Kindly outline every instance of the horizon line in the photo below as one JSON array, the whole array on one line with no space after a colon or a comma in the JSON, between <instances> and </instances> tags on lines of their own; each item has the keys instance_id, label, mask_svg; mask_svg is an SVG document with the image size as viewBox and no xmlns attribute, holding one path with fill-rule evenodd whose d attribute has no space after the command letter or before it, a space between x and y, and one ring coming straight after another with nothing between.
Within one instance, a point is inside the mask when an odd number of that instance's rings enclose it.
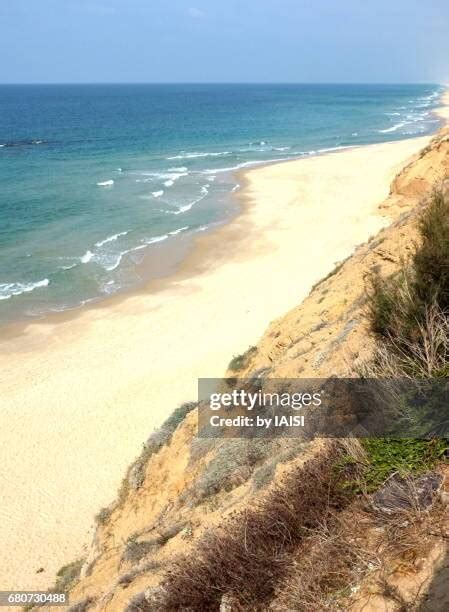
<instances>
[{"instance_id":1,"label":"horizon line","mask_svg":"<svg viewBox=\"0 0 449 612\"><path fill-rule=\"evenodd\" d=\"M67 81L61 82L47 81L11 82L0 82L0 86L50 86L73 85L392 85L436 85L449 87L449 83L434 81L333 81Z\"/></svg>"}]
</instances>

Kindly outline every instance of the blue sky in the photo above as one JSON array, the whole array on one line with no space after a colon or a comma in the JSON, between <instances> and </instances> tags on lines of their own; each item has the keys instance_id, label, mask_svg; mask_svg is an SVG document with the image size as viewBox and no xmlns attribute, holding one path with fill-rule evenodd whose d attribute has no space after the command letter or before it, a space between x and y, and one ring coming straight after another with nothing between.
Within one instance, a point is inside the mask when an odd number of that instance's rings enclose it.
<instances>
[{"instance_id":1,"label":"blue sky","mask_svg":"<svg viewBox=\"0 0 449 612\"><path fill-rule=\"evenodd\" d=\"M449 0L63 0L0 0L0 82L422 82L449 82Z\"/></svg>"}]
</instances>

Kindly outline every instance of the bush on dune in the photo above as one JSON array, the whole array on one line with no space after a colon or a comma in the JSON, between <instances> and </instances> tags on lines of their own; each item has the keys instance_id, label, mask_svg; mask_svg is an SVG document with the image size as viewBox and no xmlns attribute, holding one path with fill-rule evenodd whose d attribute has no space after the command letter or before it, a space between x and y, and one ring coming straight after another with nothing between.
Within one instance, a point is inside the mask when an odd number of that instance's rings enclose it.
<instances>
[{"instance_id":1,"label":"bush on dune","mask_svg":"<svg viewBox=\"0 0 449 612\"><path fill-rule=\"evenodd\" d=\"M419 228L420 243L408 264L404 264L399 272L391 277L383 279L377 274L372 279L372 289L370 299L370 318L373 331L380 337L375 357L371 366L373 376L406 376L421 378L447 376L448 372L447 366L449 353L449 197L444 197L441 190L435 190L420 219Z\"/></svg>"}]
</instances>

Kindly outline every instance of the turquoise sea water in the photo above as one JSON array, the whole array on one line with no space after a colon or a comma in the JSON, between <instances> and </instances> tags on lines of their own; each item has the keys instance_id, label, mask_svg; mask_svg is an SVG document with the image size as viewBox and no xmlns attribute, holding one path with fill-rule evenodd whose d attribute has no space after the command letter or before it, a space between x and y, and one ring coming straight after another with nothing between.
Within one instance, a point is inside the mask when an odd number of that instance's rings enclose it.
<instances>
[{"instance_id":1,"label":"turquoise sea water","mask_svg":"<svg viewBox=\"0 0 449 612\"><path fill-rule=\"evenodd\" d=\"M177 241L179 236L202 231L225 219L234 208L230 194L237 186L234 170L256 163L324 153L337 148L401 139L429 133L438 127L439 121L432 113L443 87L434 85L97 85L0 86L0 323L73 307L142 283L139 266L143 258L161 257L158 245Z\"/></svg>"}]
</instances>

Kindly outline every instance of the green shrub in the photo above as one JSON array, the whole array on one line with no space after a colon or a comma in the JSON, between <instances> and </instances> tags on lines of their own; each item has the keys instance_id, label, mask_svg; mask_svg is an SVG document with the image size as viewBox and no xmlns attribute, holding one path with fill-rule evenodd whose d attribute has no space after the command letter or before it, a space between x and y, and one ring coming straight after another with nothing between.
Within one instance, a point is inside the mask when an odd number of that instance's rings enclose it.
<instances>
[{"instance_id":1,"label":"green shrub","mask_svg":"<svg viewBox=\"0 0 449 612\"><path fill-rule=\"evenodd\" d=\"M238 356L234 356L229 364L228 369L232 371L236 371L244 369L249 363L253 355L257 352L257 346L252 346L244 353Z\"/></svg>"},{"instance_id":2,"label":"green shrub","mask_svg":"<svg viewBox=\"0 0 449 612\"><path fill-rule=\"evenodd\" d=\"M56 576L57 576L55 585L53 590L56 592L68 592L74 585L78 581L82 567L84 563L85 559L79 559L64 566L57 572Z\"/></svg>"},{"instance_id":3,"label":"green shrub","mask_svg":"<svg viewBox=\"0 0 449 612\"><path fill-rule=\"evenodd\" d=\"M415 279L414 292L422 305L435 301L443 312L449 312L449 201L445 201L441 191L434 191L431 203L422 215L419 228L422 243L413 258L413 265L415 272Z\"/></svg>"},{"instance_id":4,"label":"green shrub","mask_svg":"<svg viewBox=\"0 0 449 612\"><path fill-rule=\"evenodd\" d=\"M408 264L404 264L398 273L386 279L382 279L377 272L372 278L369 303L371 327L382 338L378 346L384 349L383 361L386 375L394 377L395 361L397 366L398 376L402 375L415 377L444 376L447 371L447 362L449 342L448 331L449 297L449 202L444 199L441 191L435 191L421 217L419 225L420 243Z\"/></svg>"},{"instance_id":5,"label":"green shrub","mask_svg":"<svg viewBox=\"0 0 449 612\"><path fill-rule=\"evenodd\" d=\"M416 475L430 470L439 462L445 459L445 455L449 448L448 441L435 439L429 440L407 439L366 439L361 442L367 454L368 463L362 477L363 489L369 492L373 492L393 473L398 472L401 476Z\"/></svg>"}]
</instances>

